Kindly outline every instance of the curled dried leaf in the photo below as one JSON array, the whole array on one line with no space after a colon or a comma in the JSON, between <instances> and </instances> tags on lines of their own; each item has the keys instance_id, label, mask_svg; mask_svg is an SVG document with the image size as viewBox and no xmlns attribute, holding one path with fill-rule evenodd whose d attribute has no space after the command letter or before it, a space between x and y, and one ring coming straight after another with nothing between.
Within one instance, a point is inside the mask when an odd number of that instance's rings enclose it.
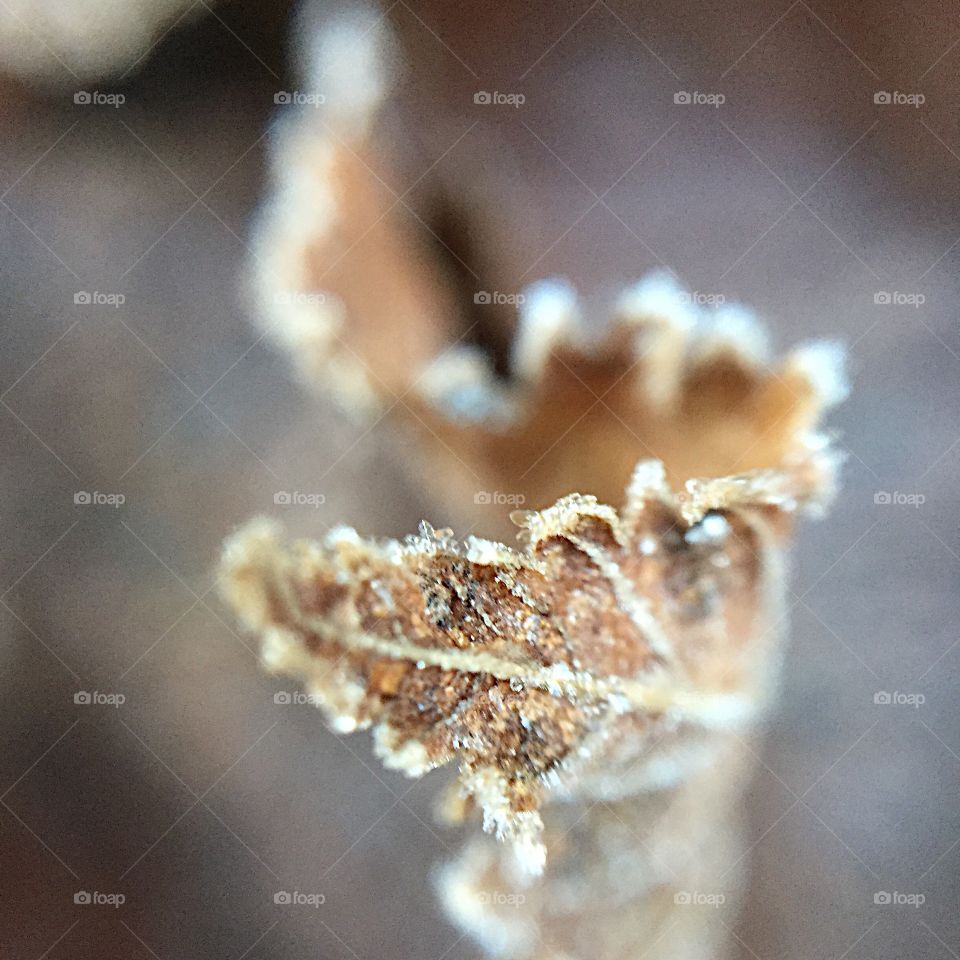
<instances>
[{"instance_id":1,"label":"curled dried leaf","mask_svg":"<svg viewBox=\"0 0 960 960\"><path fill-rule=\"evenodd\" d=\"M540 808L546 791L601 796L628 793L645 778L644 753L663 749L663 740L689 741L704 731L742 724L758 709L764 687L756 671L756 624L764 618L764 527L746 510L715 511L690 524L672 503L649 493L665 489L661 466L644 462L622 517L591 497L567 496L552 507L522 516L524 548L520 551L472 537L461 543L427 525L404 542L363 540L352 530L337 528L320 544L301 542L285 547L274 524L257 520L227 543L223 574L229 598L249 627L262 633L267 665L303 678L338 730L374 727L376 749L387 765L415 775L455 760L460 765L462 789L479 803L487 829L522 846L534 873L543 866Z\"/></svg>"},{"instance_id":2,"label":"curled dried leaf","mask_svg":"<svg viewBox=\"0 0 960 960\"><path fill-rule=\"evenodd\" d=\"M391 185L400 159L379 118L386 93L380 75L386 39L369 25L339 38L340 57L328 51L324 61L338 64L340 73L327 79L342 91L339 107L286 126L277 144L274 195L261 216L253 275L265 330L286 351L309 385L334 397L352 414L387 414L415 440L401 449L410 469L452 514L506 537L506 523L475 496L497 492L541 508L574 490L616 504L638 461L654 458L664 463L668 481L678 488L692 478L730 478L750 499L762 493L776 506L825 506L834 492L837 457L817 428L824 410L845 395L842 348L826 341L801 345L780 360L771 357L764 328L749 310L733 304L704 309L667 273L655 273L622 292L612 303L606 331L583 316L576 292L562 280L540 281L521 293L513 344L497 366L487 306L467 308L452 256L425 216ZM696 495L703 504L737 494L728 482L724 488L698 486Z\"/></svg>"}]
</instances>

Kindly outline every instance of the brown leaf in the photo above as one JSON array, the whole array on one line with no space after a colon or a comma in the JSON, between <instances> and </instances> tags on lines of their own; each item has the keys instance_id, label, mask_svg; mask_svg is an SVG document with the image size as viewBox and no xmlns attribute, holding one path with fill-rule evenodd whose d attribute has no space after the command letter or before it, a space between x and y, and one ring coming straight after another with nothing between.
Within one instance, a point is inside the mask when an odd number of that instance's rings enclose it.
<instances>
[{"instance_id":1,"label":"brown leaf","mask_svg":"<svg viewBox=\"0 0 960 960\"><path fill-rule=\"evenodd\" d=\"M456 759L463 789L482 806L486 828L523 846L534 872L542 867L540 804L545 790L555 785L563 792L607 795L622 769L643 780L637 761L654 738L687 739L705 730L740 724L756 710L763 688L753 674L755 626L764 606L763 527L748 509L711 513L691 525L670 502L658 464L643 463L623 517L589 497L570 496L544 511L523 516L525 546L521 553L474 537L462 543L424 524L419 535L402 543L365 541L350 529L333 530L322 544L299 542L285 548L274 525L257 520L228 543L223 567L228 596L249 627L262 633L267 666L302 677L338 731L374 727L376 749L388 765L414 776ZM622 780L615 789L628 792L634 788Z\"/></svg>"}]
</instances>

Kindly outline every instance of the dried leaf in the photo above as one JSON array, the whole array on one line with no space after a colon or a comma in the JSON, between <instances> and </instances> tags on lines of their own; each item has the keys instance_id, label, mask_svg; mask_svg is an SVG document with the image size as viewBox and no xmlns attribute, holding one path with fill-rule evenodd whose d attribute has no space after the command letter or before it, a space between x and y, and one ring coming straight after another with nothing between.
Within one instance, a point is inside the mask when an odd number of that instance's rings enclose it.
<instances>
[{"instance_id":1,"label":"dried leaf","mask_svg":"<svg viewBox=\"0 0 960 960\"><path fill-rule=\"evenodd\" d=\"M386 764L414 776L456 759L463 789L481 805L486 828L523 846L532 871L543 868L540 807L545 790L554 786L565 794L608 796L634 792L632 779L645 780L642 758L651 741L695 739L702 731L741 725L755 712L763 695L762 678L756 674L755 624L763 618L765 529L748 508L711 513L691 525L670 502L660 464L641 463L622 517L589 497L572 495L547 510L523 516L525 547L521 553L474 537L461 544L424 524L419 535L401 543L362 540L353 530L337 529L321 545L301 542L284 548L274 525L258 520L228 543L223 571L230 598L249 627L262 633L267 666L302 677L340 731L374 726L376 748Z\"/></svg>"},{"instance_id":2,"label":"dried leaf","mask_svg":"<svg viewBox=\"0 0 960 960\"><path fill-rule=\"evenodd\" d=\"M612 323L599 337L582 316L576 292L561 280L542 281L523 291L506 374L497 374L489 350L461 342L464 330L484 327L483 306L466 313L449 269L439 261L437 238L409 202L390 188L390 150L375 141L380 96L368 95L346 119L340 114L287 127L277 149L276 189L257 233L254 284L266 330L289 354L306 383L334 397L352 414L388 416L413 438L399 450L409 468L451 514L507 537L506 512L488 509L493 495L542 507L575 490L617 504L637 462L653 458L664 462L669 483L679 488L690 479L747 475L754 492L814 506L827 504L833 492L836 458L816 429L824 408L843 398L842 348L826 341L801 345L780 361L771 360L763 326L742 306L701 309L669 273L653 274L622 293L611 306ZM377 44L371 40L356 55L353 71L376 59ZM700 485L699 495L718 495Z\"/></svg>"}]
</instances>

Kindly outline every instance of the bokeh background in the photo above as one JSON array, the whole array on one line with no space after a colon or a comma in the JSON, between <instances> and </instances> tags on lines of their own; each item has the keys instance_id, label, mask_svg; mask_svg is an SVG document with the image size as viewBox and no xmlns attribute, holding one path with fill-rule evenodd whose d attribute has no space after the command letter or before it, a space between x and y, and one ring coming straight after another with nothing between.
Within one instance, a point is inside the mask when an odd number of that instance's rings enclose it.
<instances>
[{"instance_id":1,"label":"bokeh background","mask_svg":"<svg viewBox=\"0 0 960 960\"><path fill-rule=\"evenodd\" d=\"M261 673L251 639L239 632L217 594L214 570L222 538L252 513L272 513L306 535L343 521L374 535L404 535L423 517L445 521L399 469L388 424L360 427L304 392L256 329L248 290L250 225L269 188L268 160L276 92L298 88L298 55L309 25L329 17L333 6L203 2L174 9L130 47L117 40L137 5L69 5L74 22L64 33L41 19L57 6L1 2L0 169L2 344L0 355L0 518L3 754L0 763L0 933L4 958L470 958L478 954L437 912L427 877L458 841L434 823L431 806L444 773L414 783L379 768L366 736L336 737L311 706L274 702L294 685ZM960 953L960 713L957 708L960 624L960 389L960 3L636 2L613 0L522 4L387 0L381 12L397 35L405 68L397 80L397 135L413 183L426 169L456 203L483 288L513 292L541 276L566 275L584 291L587 316L599 325L615 289L656 267L670 267L701 297L753 304L781 347L814 335L842 339L849 347L854 393L832 419L848 454L843 495L829 519L803 525L792 582L792 632L779 711L771 720L749 800L752 877L742 917L719 912L741 958L956 958ZM274 505L277 491L323 493L321 507ZM524 94L522 107L474 104L478 90ZM323 907L275 904L276 892L322 893ZM86 65L82 46L91 35L116 54ZM724 95L722 106L674 102L679 91ZM124 103L74 103L77 91L123 94ZM79 892L124 896L123 905L74 902ZM123 496L122 505L75 502L82 493Z\"/></svg>"}]
</instances>

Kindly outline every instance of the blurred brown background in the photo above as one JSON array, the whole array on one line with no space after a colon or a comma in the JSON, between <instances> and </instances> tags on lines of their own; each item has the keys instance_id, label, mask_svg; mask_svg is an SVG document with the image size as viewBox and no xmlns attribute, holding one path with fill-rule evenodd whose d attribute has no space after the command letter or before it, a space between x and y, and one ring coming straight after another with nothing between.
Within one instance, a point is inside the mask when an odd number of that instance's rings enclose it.
<instances>
[{"instance_id":1,"label":"blurred brown background","mask_svg":"<svg viewBox=\"0 0 960 960\"><path fill-rule=\"evenodd\" d=\"M111 80L76 77L55 58L47 82L3 81L0 204L3 346L0 362L2 620L3 630L0 923L4 957L388 957L431 960L477 956L437 914L427 875L457 840L433 824L430 804L443 774L412 783L381 769L365 736L343 739L328 732L313 707L274 702L294 685L265 675L218 598L213 572L222 537L251 513L272 513L307 535L344 521L372 534L401 535L437 513L395 466L388 428L355 426L295 386L285 362L257 337L243 281L251 219L265 192L274 94L298 84L289 39L299 35L287 5L200 4L128 72ZM386 9L409 66L400 81L398 126L413 183L428 167L461 208L485 288L512 291L539 277L564 274L580 287L597 324L615 288L659 266L671 266L695 292L755 306L782 347L809 336L839 337L849 345L855 393L832 419L849 454L843 495L829 520L803 526L793 582L793 641L786 658L782 697L750 796L753 874L744 917L716 916L735 930L740 958L956 958L960 953L959 537L960 343L957 314L960 249L960 3L620 3L459 4L400 0ZM324 894L323 907L275 905L278 890ZM275 492L323 493L320 508L274 505ZM520 108L473 103L478 90L524 94ZM124 94L122 106L73 103L77 90ZM724 94L722 107L674 102L678 91ZM123 906L74 903L77 892L124 895ZM874 903L879 892L924 896L922 905ZM122 506L74 502L81 492L124 496ZM83 692L124 697L122 706L74 701ZM883 503L882 493L923 496L922 504Z\"/></svg>"}]
</instances>

